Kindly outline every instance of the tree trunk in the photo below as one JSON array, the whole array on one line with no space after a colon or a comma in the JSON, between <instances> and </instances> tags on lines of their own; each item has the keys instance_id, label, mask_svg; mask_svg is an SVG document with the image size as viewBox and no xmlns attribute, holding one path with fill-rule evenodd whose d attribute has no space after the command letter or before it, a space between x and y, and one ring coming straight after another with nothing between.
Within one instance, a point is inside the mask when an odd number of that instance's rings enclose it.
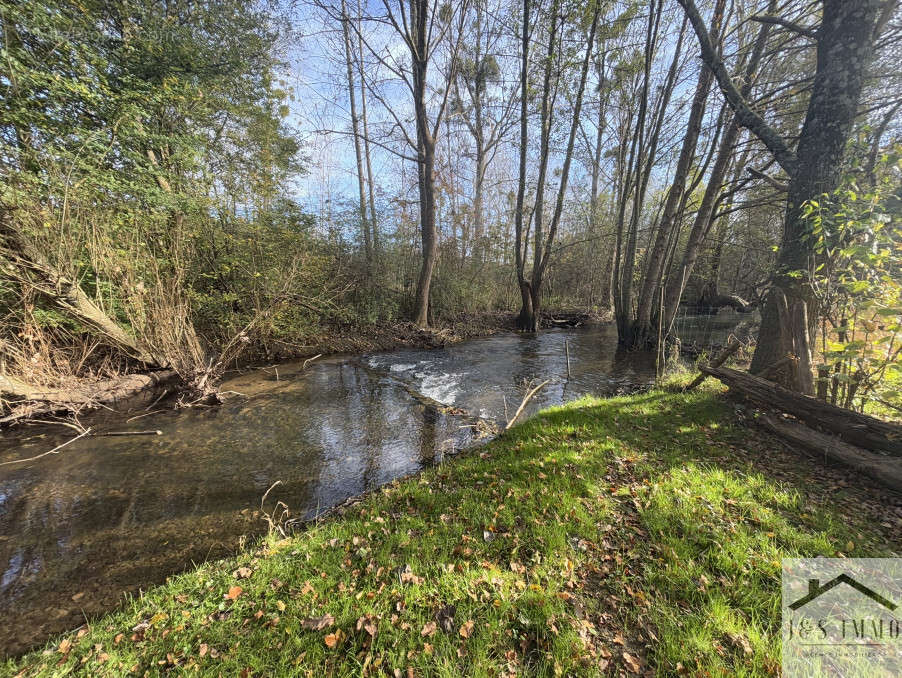
<instances>
[{"instance_id":1,"label":"tree trunk","mask_svg":"<svg viewBox=\"0 0 902 678\"><path fill-rule=\"evenodd\" d=\"M553 0L550 10L551 16L548 31L548 40L543 72L542 94L540 112L540 151L535 200L532 213L533 229L533 262L530 288L532 303L531 311L527 314L525 309L521 310L521 317L531 316L533 320L529 327L520 328L532 332L538 331L536 315L538 311L535 302L538 298L541 280L535 279L540 270L545 240L544 223L544 197L548 162L550 155L550 145L553 108L551 102L554 55L558 39L559 0Z\"/></svg>"},{"instance_id":2,"label":"tree trunk","mask_svg":"<svg viewBox=\"0 0 902 678\"><path fill-rule=\"evenodd\" d=\"M535 253L533 274L531 283L532 299L532 307L535 328L531 331L537 331L540 320L540 302L543 278L549 264L552 247L563 211L563 206L568 184L569 175L573 154L577 129L580 123L581 110L591 56L600 15L599 6L596 6L588 38L586 52L582 63L579 83L575 101L566 150L559 183L555 207L549 229L547 239L541 242L537 238Z\"/></svg>"},{"instance_id":3,"label":"tree trunk","mask_svg":"<svg viewBox=\"0 0 902 678\"><path fill-rule=\"evenodd\" d=\"M347 13L346 0L342 0L341 6L342 16L342 23L348 90L356 163L358 184L360 224L366 262L368 270L372 260L372 247L370 230L367 217L366 191L364 176L364 168L359 120L357 115L353 63L350 38L350 33L348 24L350 20Z\"/></svg>"},{"instance_id":4,"label":"tree trunk","mask_svg":"<svg viewBox=\"0 0 902 678\"><path fill-rule=\"evenodd\" d=\"M712 69L740 124L751 130L767 147L790 177L782 240L773 285L764 305L759 341L751 366L751 372L759 372L778 360L791 347L809 356L818 309L807 278L815 263L811 244L807 236L808 226L802 215L804 203L836 189L842 176L844 152L856 115L864 78L874 52L877 37L885 15L896 5L878 0L824 0L821 23L814 36L817 43L817 66L804 121L795 154L779 133L754 111L730 79L722 62L715 51L693 0L679 0L699 37L703 59ZM809 390L814 379L798 373L782 376L783 381L796 389ZM790 316L788 326L781 324L780 307L784 304ZM793 338L791 328L806 323L809 329Z\"/></svg>"},{"instance_id":5,"label":"tree trunk","mask_svg":"<svg viewBox=\"0 0 902 678\"><path fill-rule=\"evenodd\" d=\"M426 105L428 56L427 16L430 4L425 0L411 0L411 28L412 32L413 88L417 135L419 200L422 253L422 262L417 284L414 311L414 322L421 327L427 327L429 323L429 300L431 281L437 253L437 238L435 220L435 141L429 123Z\"/></svg>"},{"instance_id":6,"label":"tree trunk","mask_svg":"<svg viewBox=\"0 0 902 678\"><path fill-rule=\"evenodd\" d=\"M791 344L803 355L810 355L817 315L817 302L806 280L793 276L794 272L811 270L814 264L811 246L807 239L808 225L801 215L806 202L836 189L840 181L845 148L856 114L865 74L874 52L875 26L881 3L876 0L849 2L842 0L825 0L822 20L817 39L817 68L811 96L798 145L796 170L790 179L783 237L777 264L777 276L763 308L761 332L751 367L751 372L758 372L783 355ZM792 326L805 326L806 331L798 333L794 342L790 329L781 323L779 309L785 294ZM813 379L810 374L796 381L790 376L787 383L806 393L812 393Z\"/></svg>"},{"instance_id":7,"label":"tree trunk","mask_svg":"<svg viewBox=\"0 0 902 678\"><path fill-rule=\"evenodd\" d=\"M380 242L378 227L378 222L375 209L374 186L370 148L369 140L366 89L364 77L364 48L361 30L358 23L357 33L358 37L358 74L360 82L361 117L363 136L363 146L367 180L367 185L370 227L371 231L371 239L374 257L378 257ZM360 6L360 0L358 0L358 15L362 14Z\"/></svg>"},{"instance_id":8,"label":"tree trunk","mask_svg":"<svg viewBox=\"0 0 902 678\"><path fill-rule=\"evenodd\" d=\"M680 269L669 280L666 287L664 303L665 315L664 324L665 332L669 332L678 313L679 303L686 285L693 271L700 252L711 226L714 209L721 191L741 128L738 116L734 112L721 140L702 200L692 225L688 238ZM746 99L752 90L754 77L765 50L770 30L770 24L763 24L756 38L751 56L746 66L741 87L741 96Z\"/></svg>"},{"instance_id":9,"label":"tree trunk","mask_svg":"<svg viewBox=\"0 0 902 678\"><path fill-rule=\"evenodd\" d=\"M531 297L525 277L526 239L524 232L524 207L527 176L526 164L527 158L528 126L527 110L528 100L529 29L530 13L530 0L523 0L523 12L521 30L520 112L520 132L518 186L515 210L515 265L518 285L521 295L521 309L518 318L518 328L525 331L534 324L532 318Z\"/></svg>"},{"instance_id":10,"label":"tree trunk","mask_svg":"<svg viewBox=\"0 0 902 678\"><path fill-rule=\"evenodd\" d=\"M672 231L678 216L678 207L682 205L689 169L694 158L704 116L706 103L713 79L713 73L702 64L700 70L687 124L687 130L684 137L673 180L669 189L654 242L651 247L642 288L638 298L636 319L633 335L634 347L648 347L655 343L654 307L660 303L658 291L660 287ZM716 44L720 30L725 0L718 0L715 6L711 31Z\"/></svg>"}]
</instances>

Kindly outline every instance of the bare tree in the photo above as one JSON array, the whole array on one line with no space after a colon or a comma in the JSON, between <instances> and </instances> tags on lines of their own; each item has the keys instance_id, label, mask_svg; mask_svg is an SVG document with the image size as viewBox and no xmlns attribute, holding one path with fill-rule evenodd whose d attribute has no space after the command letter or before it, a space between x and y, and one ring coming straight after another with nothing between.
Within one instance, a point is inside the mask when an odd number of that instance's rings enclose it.
<instances>
[{"instance_id":1,"label":"bare tree","mask_svg":"<svg viewBox=\"0 0 902 678\"><path fill-rule=\"evenodd\" d=\"M520 171L517 206L516 266L522 301L519 323L521 329L534 332L538 330L543 278L548 266L554 241L561 219L587 78L601 11L601 2L594 2L592 9L592 22L587 36L585 53L581 62L579 81L573 104L573 111L554 209L546 233L544 227L544 196L547 168L549 159L553 112L552 92L557 86L556 80L562 74L554 72L555 52L559 49L564 20L560 0L552 0L546 58L543 69L542 95L540 115L540 157L535 202L532 212L533 232L533 262L531 276L528 280L525 275L525 246L528 239L523 237L523 203L526 179L525 146L528 140L527 134L525 97L528 93L528 39L529 4L524 1L522 42L523 60L521 75L521 131Z\"/></svg>"}]
</instances>

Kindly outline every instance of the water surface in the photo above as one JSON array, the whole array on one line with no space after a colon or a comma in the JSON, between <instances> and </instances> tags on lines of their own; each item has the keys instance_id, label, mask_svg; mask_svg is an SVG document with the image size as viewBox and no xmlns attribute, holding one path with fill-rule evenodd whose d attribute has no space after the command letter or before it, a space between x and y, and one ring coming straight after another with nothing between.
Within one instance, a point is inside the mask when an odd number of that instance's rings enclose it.
<instances>
[{"instance_id":1,"label":"water surface","mask_svg":"<svg viewBox=\"0 0 902 678\"><path fill-rule=\"evenodd\" d=\"M222 387L238 393L221 406L145 414L146 403L126 413L101 413L82 420L97 430L161 430L161 436L83 438L42 459L0 468L0 654L17 654L116 605L126 592L138 592L197 562L233 553L242 537L258 534L266 527L258 511L263 494L279 480L267 499L266 510L282 500L298 518L312 516L353 496L429 465L473 442L472 419L457 414L462 411L504 423L515 411L528 387L552 379L530 404L525 414L587 394L610 395L645 387L654 380L654 356L617 350L615 328L604 325L585 329L547 331L537 335L503 334L434 350L410 350L316 361L303 370L301 362L248 372L230 378ZM71 429L43 426L2 432L0 462L33 457L73 437ZM700 340L723 339L723 331L698 325Z\"/></svg>"}]
</instances>

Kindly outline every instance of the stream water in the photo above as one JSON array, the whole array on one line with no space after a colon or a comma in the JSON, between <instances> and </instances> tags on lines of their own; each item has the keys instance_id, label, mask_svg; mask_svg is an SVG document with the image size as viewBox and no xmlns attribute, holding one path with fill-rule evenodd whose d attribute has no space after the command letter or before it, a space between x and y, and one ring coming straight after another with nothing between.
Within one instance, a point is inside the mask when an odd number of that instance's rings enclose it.
<instances>
[{"instance_id":1,"label":"stream water","mask_svg":"<svg viewBox=\"0 0 902 678\"><path fill-rule=\"evenodd\" d=\"M126 413L98 413L82 420L96 430L161 430L162 436L85 437L50 455L25 463L0 466L0 655L14 655L117 605L124 593L144 589L197 562L233 553L242 537L259 534L266 527L259 512L262 495L279 480L267 499L266 509L282 500L296 517L310 517L353 496L431 464L472 442L472 420L455 411L501 421L515 412L529 383L552 380L530 403L525 414L587 394L610 395L648 386L654 379L654 356L616 350L616 331L610 324L581 329L547 331L536 335L502 334L435 350L410 350L316 361L303 370L301 362L250 371L228 379L222 388L239 393L219 407L161 411L144 416L147 402ZM0 462L34 457L73 437L74 432L61 426L35 426L2 433ZM697 344L721 343L739 318L727 315L684 322L681 334ZM567 373L565 342L570 354L570 377Z\"/></svg>"}]
</instances>

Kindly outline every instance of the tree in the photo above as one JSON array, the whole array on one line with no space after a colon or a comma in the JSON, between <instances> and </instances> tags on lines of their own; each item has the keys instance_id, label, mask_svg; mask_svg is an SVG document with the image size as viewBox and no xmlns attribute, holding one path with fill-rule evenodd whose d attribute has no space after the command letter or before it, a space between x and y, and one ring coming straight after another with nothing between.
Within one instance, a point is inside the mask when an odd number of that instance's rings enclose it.
<instances>
[{"instance_id":1,"label":"tree","mask_svg":"<svg viewBox=\"0 0 902 678\"><path fill-rule=\"evenodd\" d=\"M555 54L560 48L564 19L560 0L553 0L551 5L547 47L543 68L540 113L540 140L539 165L535 200L531 215L533 238L533 264L530 278L526 279L525 270L527 240L523 231L524 217L523 213L526 181L526 146L528 139L525 101L528 94L528 82L529 2L525 0L521 44L522 55L521 78L521 132L520 169L516 213L515 265L522 303L518 321L520 329L534 332L538 330L543 278L549 263L553 245L562 214L588 73L601 11L601 2L594 2L591 8L591 20L584 55L581 60L579 80L573 103L573 111L554 209L546 232L544 226L544 198L552 132L554 104L552 98L558 87L558 80L563 74L559 70L555 73L555 65L560 63Z\"/></svg>"},{"instance_id":2,"label":"tree","mask_svg":"<svg viewBox=\"0 0 902 678\"><path fill-rule=\"evenodd\" d=\"M373 251L372 237L369 225L373 215L368 217L364 158L362 146L364 136L361 131L361 123L357 113L356 90L354 75L354 61L351 40L350 18L348 14L346 0L341 1L341 18L348 87L348 92L356 163L359 197L360 224L366 260L368 266L372 265Z\"/></svg>"},{"instance_id":3,"label":"tree","mask_svg":"<svg viewBox=\"0 0 902 678\"><path fill-rule=\"evenodd\" d=\"M472 190L472 229L475 248L480 255L484 254L484 205L485 183L487 171L512 123L512 114L516 100L516 96L493 96L488 88L499 83L501 72L496 53L499 49L499 42L503 36L503 15L495 8L489 8L486 0L473 0L474 18L471 26L472 40L464 43L454 82L457 110L473 140L474 150L474 164ZM468 104L464 103L462 92L466 93ZM462 252L466 249L466 243L462 243Z\"/></svg>"},{"instance_id":4,"label":"tree","mask_svg":"<svg viewBox=\"0 0 902 678\"><path fill-rule=\"evenodd\" d=\"M817 67L804 121L795 151L783 136L754 111L727 73L693 0L679 0L696 33L705 63L712 69L725 96L741 124L758 137L789 177L786 211L776 273L762 313L762 323L751 371L761 372L789 353L797 357L797 368L782 378L796 390L812 394L811 349L818 304L807 279L816 257L808 238L806 221L801 217L806 203L837 188L841 176L843 157L855 117L867 70L875 51L876 40L896 5L895 0L863 0L854 3L841 0L823 0L821 24L817 29L809 29L772 17L762 18L817 42Z\"/></svg>"}]
</instances>

